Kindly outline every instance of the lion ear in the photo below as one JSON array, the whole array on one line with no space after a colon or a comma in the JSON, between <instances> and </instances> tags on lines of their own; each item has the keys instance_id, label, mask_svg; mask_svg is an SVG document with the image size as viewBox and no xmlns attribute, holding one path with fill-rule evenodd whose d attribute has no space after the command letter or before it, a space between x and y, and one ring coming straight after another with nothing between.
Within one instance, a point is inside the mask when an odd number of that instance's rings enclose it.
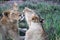
<instances>
[{"instance_id":1,"label":"lion ear","mask_svg":"<svg viewBox=\"0 0 60 40\"><path fill-rule=\"evenodd\" d=\"M3 11L3 16L4 16L8 17L10 13L9 11L5 11L4 13Z\"/></svg>"},{"instance_id":2,"label":"lion ear","mask_svg":"<svg viewBox=\"0 0 60 40\"><path fill-rule=\"evenodd\" d=\"M44 23L44 19L41 19L40 22L43 23Z\"/></svg>"}]
</instances>

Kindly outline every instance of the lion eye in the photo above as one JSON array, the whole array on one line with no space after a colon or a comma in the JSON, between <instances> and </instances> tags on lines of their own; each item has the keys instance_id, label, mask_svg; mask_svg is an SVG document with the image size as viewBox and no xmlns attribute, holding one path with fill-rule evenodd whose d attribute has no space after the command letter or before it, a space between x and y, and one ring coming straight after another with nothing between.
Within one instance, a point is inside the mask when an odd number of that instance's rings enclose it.
<instances>
[{"instance_id":1,"label":"lion eye","mask_svg":"<svg viewBox=\"0 0 60 40\"><path fill-rule=\"evenodd\" d=\"M31 19L34 20L34 18Z\"/></svg>"}]
</instances>

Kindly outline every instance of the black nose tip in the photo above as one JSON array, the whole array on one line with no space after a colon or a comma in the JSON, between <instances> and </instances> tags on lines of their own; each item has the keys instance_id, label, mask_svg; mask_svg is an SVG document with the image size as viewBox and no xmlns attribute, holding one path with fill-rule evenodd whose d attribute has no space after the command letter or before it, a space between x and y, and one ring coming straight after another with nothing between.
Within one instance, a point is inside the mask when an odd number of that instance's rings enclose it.
<instances>
[{"instance_id":1,"label":"black nose tip","mask_svg":"<svg viewBox=\"0 0 60 40\"><path fill-rule=\"evenodd\" d=\"M22 14L18 15L21 16L21 15Z\"/></svg>"}]
</instances>

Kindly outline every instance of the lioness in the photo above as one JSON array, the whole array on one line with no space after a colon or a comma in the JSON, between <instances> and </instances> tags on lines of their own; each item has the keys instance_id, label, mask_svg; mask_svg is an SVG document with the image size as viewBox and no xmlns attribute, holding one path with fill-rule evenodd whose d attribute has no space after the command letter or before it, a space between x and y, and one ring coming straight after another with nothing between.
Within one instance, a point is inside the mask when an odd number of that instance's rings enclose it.
<instances>
[{"instance_id":1,"label":"lioness","mask_svg":"<svg viewBox=\"0 0 60 40\"><path fill-rule=\"evenodd\" d=\"M23 11L25 15L26 20L29 25L29 28L27 32L26 33L25 40L47 40L47 37L45 32L42 26L43 19L36 14L32 9L27 8L26 7Z\"/></svg>"},{"instance_id":2,"label":"lioness","mask_svg":"<svg viewBox=\"0 0 60 40\"><path fill-rule=\"evenodd\" d=\"M1 20L1 24L4 32L6 33L4 33L6 37L7 36L12 37L10 38L17 40L21 40L19 39L18 28L18 21L20 18L20 14L15 12L15 13L10 14L10 11L5 11L3 14L3 16Z\"/></svg>"},{"instance_id":3,"label":"lioness","mask_svg":"<svg viewBox=\"0 0 60 40\"><path fill-rule=\"evenodd\" d=\"M8 38L9 37L13 39L14 40L20 40L20 37L18 31L18 21L22 19L23 19L22 16L22 14L15 9L15 7L11 10L7 10L2 13L3 16L2 17L0 21L0 29L2 36L2 40L7 40ZM15 6L15 5L14 4L14 6ZM6 37L7 37L7 38L6 39Z\"/></svg>"}]
</instances>

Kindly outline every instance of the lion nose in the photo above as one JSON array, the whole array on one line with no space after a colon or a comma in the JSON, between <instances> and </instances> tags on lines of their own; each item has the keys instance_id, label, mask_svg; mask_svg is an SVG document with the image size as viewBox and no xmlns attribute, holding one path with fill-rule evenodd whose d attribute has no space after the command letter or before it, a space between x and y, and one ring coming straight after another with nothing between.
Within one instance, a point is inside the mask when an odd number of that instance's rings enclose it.
<instances>
[{"instance_id":1,"label":"lion nose","mask_svg":"<svg viewBox=\"0 0 60 40\"><path fill-rule=\"evenodd\" d=\"M21 14L18 15L21 16Z\"/></svg>"}]
</instances>

